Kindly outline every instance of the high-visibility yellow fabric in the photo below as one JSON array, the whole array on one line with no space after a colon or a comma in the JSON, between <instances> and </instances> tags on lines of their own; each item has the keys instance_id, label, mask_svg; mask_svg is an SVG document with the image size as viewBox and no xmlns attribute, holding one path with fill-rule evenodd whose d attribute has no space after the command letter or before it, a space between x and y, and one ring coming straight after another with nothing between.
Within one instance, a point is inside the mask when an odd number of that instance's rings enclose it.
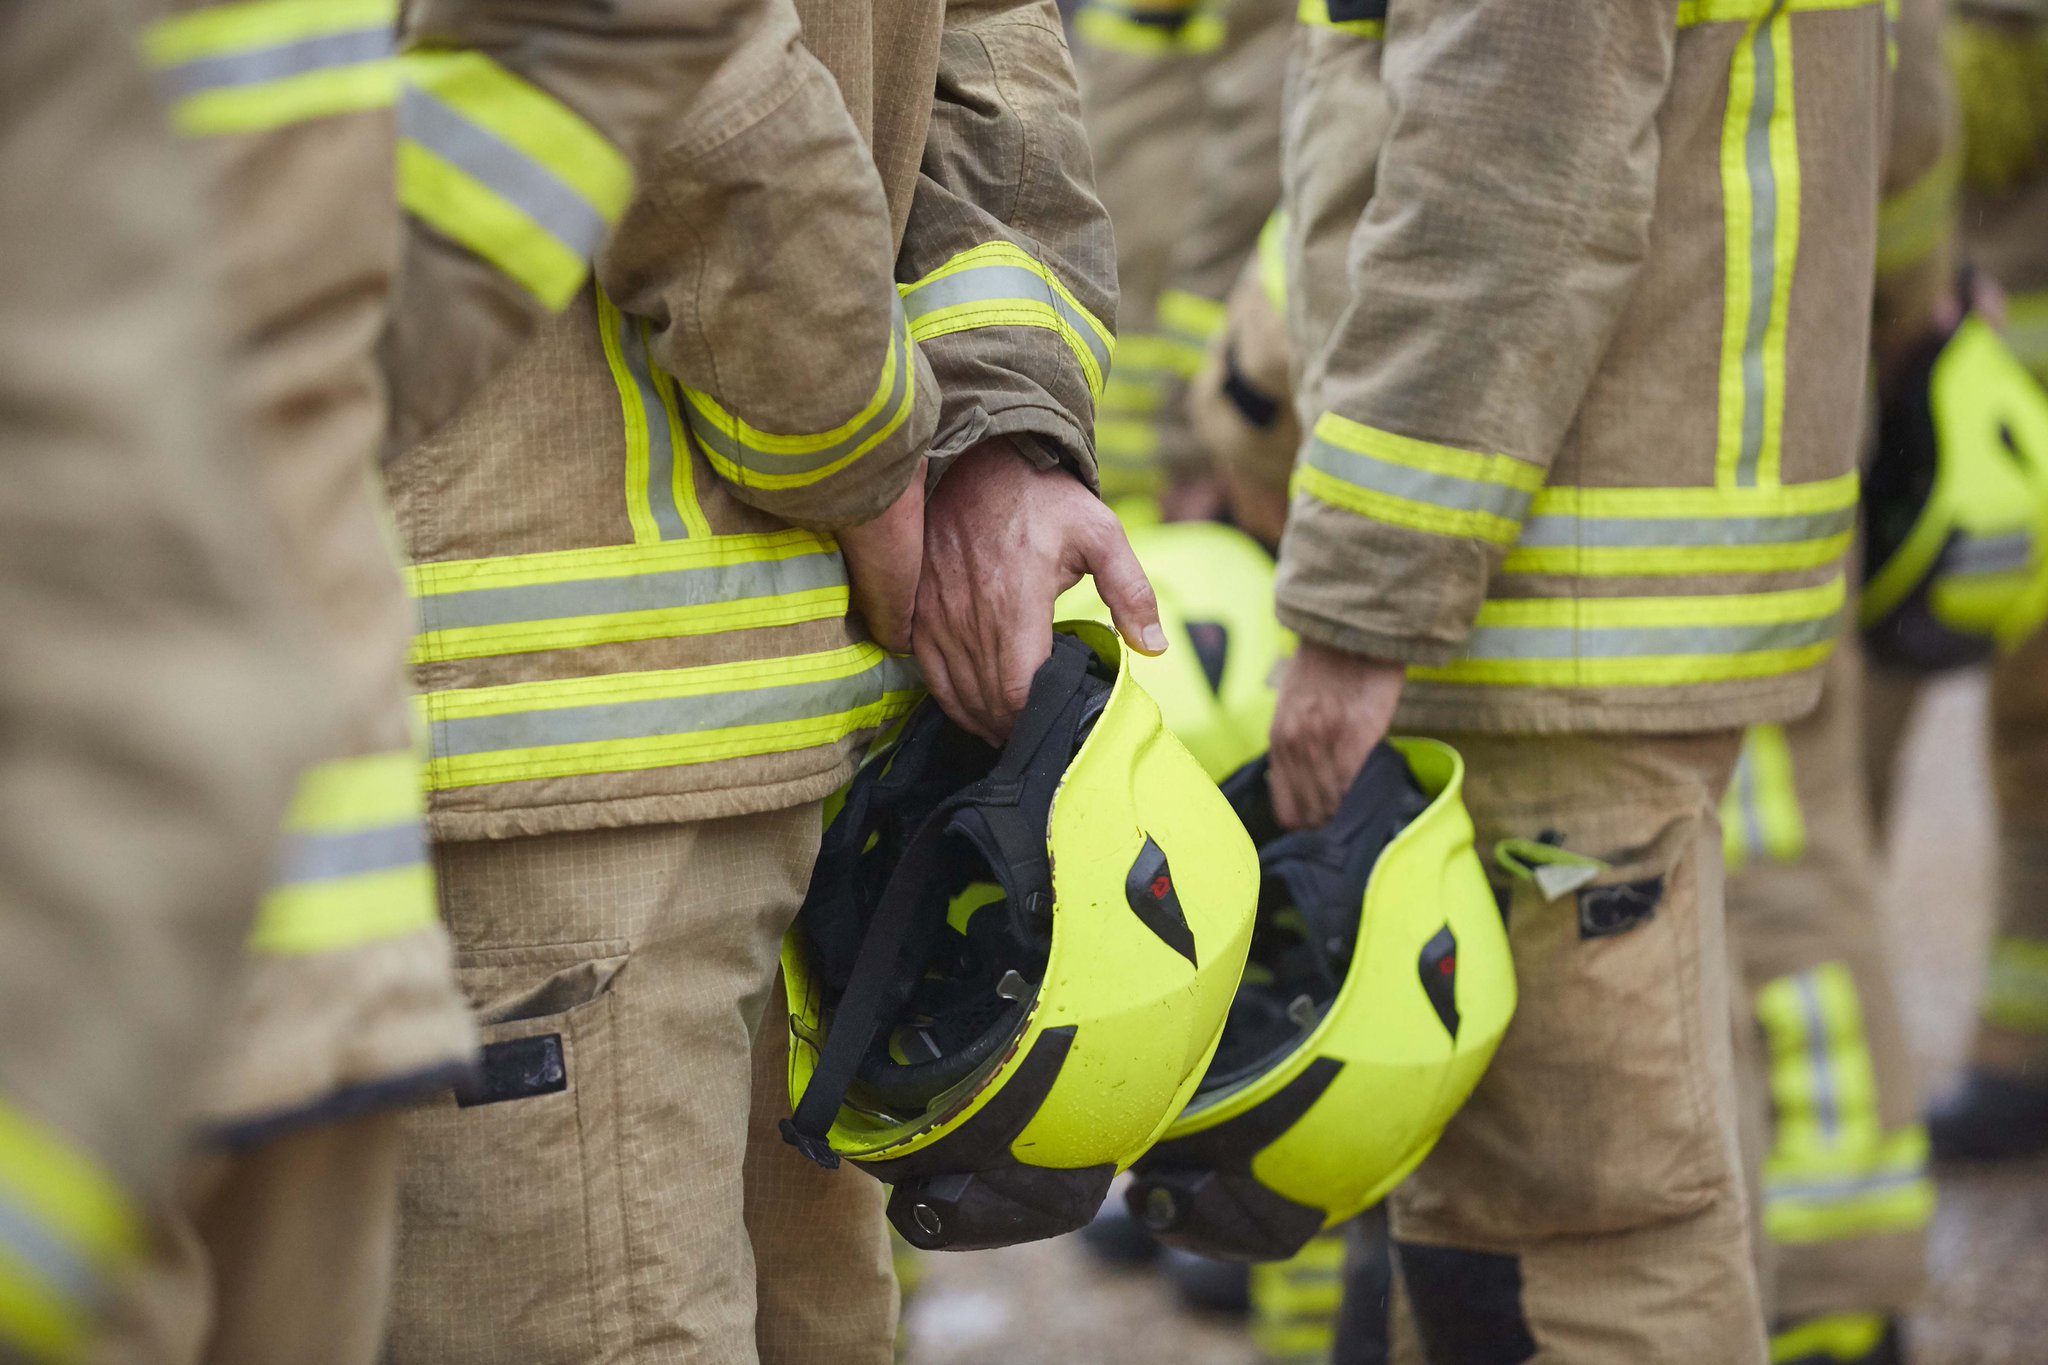
<instances>
[{"instance_id":1,"label":"high-visibility yellow fabric","mask_svg":"<svg viewBox=\"0 0 2048 1365\"><path fill-rule=\"evenodd\" d=\"M399 193L407 210L507 274L550 310L564 307L587 275L591 258L624 208L632 189L632 168L622 153L589 123L551 95L503 68L482 53L419 50L401 57Z\"/></svg>"},{"instance_id":2,"label":"high-visibility yellow fabric","mask_svg":"<svg viewBox=\"0 0 2048 1365\"><path fill-rule=\"evenodd\" d=\"M261 132L306 120L387 107L398 94L395 49L396 0L254 0L180 14L152 24L143 35L143 53L168 87L174 124L186 135L218 135Z\"/></svg>"},{"instance_id":3,"label":"high-visibility yellow fabric","mask_svg":"<svg viewBox=\"0 0 2048 1365\"><path fill-rule=\"evenodd\" d=\"M1986 1020L2003 1028L2023 1033L2048 1035L2048 943L2005 935L1994 942L1989 959L1981 1010Z\"/></svg>"},{"instance_id":4,"label":"high-visibility yellow fabric","mask_svg":"<svg viewBox=\"0 0 2048 1365\"><path fill-rule=\"evenodd\" d=\"M1249 1292L1251 1313L1250 1334L1266 1365L1319 1365L1328 1360L1334 1344L1344 1288L1342 1279L1346 1237L1341 1227L1317 1233L1295 1256L1285 1261L1255 1263L1251 1268Z\"/></svg>"},{"instance_id":5,"label":"high-visibility yellow fabric","mask_svg":"<svg viewBox=\"0 0 2048 1365\"><path fill-rule=\"evenodd\" d=\"M1796 862L1806 850L1806 829L1798 795L1791 748L1782 726L1762 723L1747 730L1734 776L1721 804L1725 859L1730 872L1739 871L1753 861Z\"/></svg>"},{"instance_id":6,"label":"high-visibility yellow fabric","mask_svg":"<svg viewBox=\"0 0 2048 1365\"><path fill-rule=\"evenodd\" d=\"M1008 241L989 241L960 252L938 268L901 288L912 339L920 342L972 329L991 327L1031 327L1054 331L1067 342L1088 380L1090 392L1099 401L1115 345L1114 333L1075 298L1059 277L1024 249Z\"/></svg>"},{"instance_id":7,"label":"high-visibility yellow fabric","mask_svg":"<svg viewBox=\"0 0 2048 1365\"><path fill-rule=\"evenodd\" d=\"M22 1111L0 1100L0 1357L16 1354L30 1362L70 1361L87 1336L100 1284L107 1273L141 1248L140 1219L126 1195L95 1164Z\"/></svg>"},{"instance_id":8,"label":"high-visibility yellow fabric","mask_svg":"<svg viewBox=\"0 0 2048 1365\"><path fill-rule=\"evenodd\" d=\"M1853 1365L1869 1356L1882 1343L1889 1324L1881 1314L1833 1314L1807 1321L1772 1335L1771 1358L1774 1363L1820 1359Z\"/></svg>"},{"instance_id":9,"label":"high-visibility yellow fabric","mask_svg":"<svg viewBox=\"0 0 2048 1365\"><path fill-rule=\"evenodd\" d=\"M1213 51L1222 41L1224 30L1222 17L1204 0L1088 0L1074 17L1074 30L1081 43L1113 51L1143 55L1191 54Z\"/></svg>"}]
</instances>

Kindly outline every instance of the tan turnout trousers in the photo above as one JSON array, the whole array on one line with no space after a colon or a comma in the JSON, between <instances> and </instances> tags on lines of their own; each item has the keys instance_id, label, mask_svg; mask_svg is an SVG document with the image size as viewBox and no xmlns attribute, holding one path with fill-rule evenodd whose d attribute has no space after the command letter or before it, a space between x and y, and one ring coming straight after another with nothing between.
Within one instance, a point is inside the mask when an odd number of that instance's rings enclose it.
<instances>
[{"instance_id":1,"label":"tan turnout trousers","mask_svg":"<svg viewBox=\"0 0 2048 1365\"><path fill-rule=\"evenodd\" d=\"M816 803L718 821L438 845L445 916L458 945L458 975L482 1022L487 1057L481 1087L410 1115L390 1365L499 1365L515 1343L520 1365L596 1365L618 1361L685 1361L692 1365L885 1365L890 1356L896 1300L878 1183L849 1168L822 1172L781 1143L774 1121L787 1114L784 1010L775 987L781 938L803 896L822 826Z\"/></svg>"},{"instance_id":2,"label":"tan turnout trousers","mask_svg":"<svg viewBox=\"0 0 2048 1365\"><path fill-rule=\"evenodd\" d=\"M1877 893L1876 853L1863 776L1863 670L1859 652L1846 640L1829 665L1819 709L1785 727L1757 726L1749 732L1721 815L1727 832L1729 927L1751 1008L1749 1047L1738 1048L1747 1108L1767 1116L1767 1144L1752 1156L1762 1172L1761 1224L1775 1259L1775 1320L1792 1328L1816 1319L1854 1315L1895 1316L1911 1308L1925 1284L1926 1232L1935 1204L1916 1078L1899 1010Z\"/></svg>"},{"instance_id":3,"label":"tan turnout trousers","mask_svg":"<svg viewBox=\"0 0 2048 1365\"><path fill-rule=\"evenodd\" d=\"M1548 897L1537 881L1514 881L1506 905L1521 1002L1493 1066L1434 1152L1389 1201L1405 1309L1395 1316L1395 1359L1439 1365L1536 1359L1582 1365L1758 1365L1766 1358L1739 1153L1722 904L1723 876L1717 805L1737 756L1738 735L1725 732L1681 737L1443 735L1467 760L1466 798L1485 852L1507 839L1550 841L1608 864L1590 883Z\"/></svg>"}]
</instances>

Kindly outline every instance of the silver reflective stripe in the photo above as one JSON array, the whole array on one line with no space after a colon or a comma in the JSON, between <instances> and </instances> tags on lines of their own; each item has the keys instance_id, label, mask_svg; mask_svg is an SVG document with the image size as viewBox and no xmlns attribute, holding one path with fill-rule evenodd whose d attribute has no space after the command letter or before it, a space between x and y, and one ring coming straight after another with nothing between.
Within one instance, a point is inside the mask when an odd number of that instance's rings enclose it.
<instances>
[{"instance_id":1,"label":"silver reflective stripe","mask_svg":"<svg viewBox=\"0 0 2048 1365\"><path fill-rule=\"evenodd\" d=\"M613 307L610 312L617 320L617 340L621 356L632 379L647 433L647 504L663 540L685 540L689 534L677 503L674 480L676 452L669 416L654 377L644 322Z\"/></svg>"},{"instance_id":2,"label":"silver reflective stripe","mask_svg":"<svg viewBox=\"0 0 2048 1365\"><path fill-rule=\"evenodd\" d=\"M1843 1202L1916 1185L1927 1179L1924 1169L1910 1171L1888 1172L1836 1180L1805 1182L1767 1182L1767 1199L1772 1202Z\"/></svg>"},{"instance_id":3,"label":"silver reflective stripe","mask_svg":"<svg viewBox=\"0 0 2048 1365\"><path fill-rule=\"evenodd\" d=\"M492 626L700 606L846 586L843 558L833 552L819 550L787 559L713 565L656 573L626 575L432 595L428 609L434 631Z\"/></svg>"},{"instance_id":4,"label":"silver reflective stripe","mask_svg":"<svg viewBox=\"0 0 2048 1365\"><path fill-rule=\"evenodd\" d=\"M1723 656L1797 648L1833 639L1838 624L1832 614L1816 620L1746 626L1600 627L1593 628L1482 626L1474 630L1462 657L1466 659L1574 659L1680 656Z\"/></svg>"},{"instance_id":5,"label":"silver reflective stripe","mask_svg":"<svg viewBox=\"0 0 2048 1365\"><path fill-rule=\"evenodd\" d=\"M1755 486L1764 436L1764 348L1779 262L1774 258L1779 207L1778 188L1771 159L1770 134L1778 100L1772 26L1786 2L1778 0L1758 23L1754 46L1755 92L1745 139L1744 156L1751 187L1750 302L1742 360L1744 397L1742 441L1735 482L1744 486Z\"/></svg>"},{"instance_id":6,"label":"silver reflective stripe","mask_svg":"<svg viewBox=\"0 0 2048 1365\"><path fill-rule=\"evenodd\" d=\"M402 93L398 117L400 135L425 147L504 198L576 256L589 260L604 241L610 227L597 207L539 163L418 86L408 85Z\"/></svg>"},{"instance_id":7,"label":"silver reflective stripe","mask_svg":"<svg viewBox=\"0 0 2048 1365\"><path fill-rule=\"evenodd\" d=\"M1830 1052L1828 1030L1819 1000L1815 974L1809 971L1798 974L1795 978L1808 1035L1807 1043L1812 1074L1816 1117L1823 1137L1831 1144L1838 1140L1840 1124L1839 1101Z\"/></svg>"},{"instance_id":8,"label":"silver reflective stripe","mask_svg":"<svg viewBox=\"0 0 2048 1365\"><path fill-rule=\"evenodd\" d=\"M343 833L290 832L280 841L277 885L294 885L415 866L426 859L425 833L417 819L387 826Z\"/></svg>"},{"instance_id":9,"label":"silver reflective stripe","mask_svg":"<svg viewBox=\"0 0 2048 1365\"><path fill-rule=\"evenodd\" d=\"M757 449L723 429L693 404L686 408L686 419L695 438L737 466L771 474L802 473L824 468L846 457L877 434L899 421L902 401L913 374L907 327L898 300L892 322L891 351L893 362L893 386L879 408L852 434L818 450L792 454Z\"/></svg>"},{"instance_id":10,"label":"silver reflective stripe","mask_svg":"<svg viewBox=\"0 0 2048 1365\"><path fill-rule=\"evenodd\" d=\"M910 290L904 297L904 306L913 320L957 305L1011 299L1022 299L1050 305L1079 335L1094 357L1101 372L1107 374L1111 364L1111 353L1097 329L1095 320L1069 304L1046 280L1025 267L1006 265L972 266Z\"/></svg>"},{"instance_id":11,"label":"silver reflective stripe","mask_svg":"<svg viewBox=\"0 0 2048 1365\"><path fill-rule=\"evenodd\" d=\"M1537 514L1525 522L1518 544L1519 548L1624 548L1711 547L1774 544L1823 539L1851 531L1856 515L1854 506L1833 511L1797 516L1722 518L1611 518Z\"/></svg>"},{"instance_id":12,"label":"silver reflective stripe","mask_svg":"<svg viewBox=\"0 0 2048 1365\"><path fill-rule=\"evenodd\" d=\"M1310 438L1304 457L1311 466L1355 486L1408 500L1453 510L1482 512L1516 522L1525 515L1534 494L1507 485L1467 479L1417 469L1373 458L1338 446L1320 437Z\"/></svg>"},{"instance_id":13,"label":"silver reflective stripe","mask_svg":"<svg viewBox=\"0 0 2048 1365\"><path fill-rule=\"evenodd\" d=\"M434 722L436 756L462 756L548 746L652 738L828 717L879 701L886 694L916 686L916 673L908 660L889 657L871 669L847 677L751 690L538 710L497 716L441 719Z\"/></svg>"},{"instance_id":14,"label":"silver reflective stripe","mask_svg":"<svg viewBox=\"0 0 2048 1365\"><path fill-rule=\"evenodd\" d=\"M1752 859L1761 859L1766 852L1767 846L1757 796L1757 779L1754 760L1746 742L1734 774L1746 850Z\"/></svg>"},{"instance_id":15,"label":"silver reflective stripe","mask_svg":"<svg viewBox=\"0 0 2048 1365\"><path fill-rule=\"evenodd\" d=\"M2002 536L1985 538L1958 537L1949 543L1941 557L1940 572L1962 577L2024 571L2034 562L2034 540L2030 533L2020 532Z\"/></svg>"},{"instance_id":16,"label":"silver reflective stripe","mask_svg":"<svg viewBox=\"0 0 2048 1365\"><path fill-rule=\"evenodd\" d=\"M28 1266L42 1280L72 1302L70 1311L75 1312L96 1299L101 1281L90 1264L41 1221L0 1194L0 1252Z\"/></svg>"},{"instance_id":17,"label":"silver reflective stripe","mask_svg":"<svg viewBox=\"0 0 2048 1365\"><path fill-rule=\"evenodd\" d=\"M393 57L395 50L394 31L389 23L354 31L328 34L273 46L189 61L165 68L161 74L174 98L183 98L208 91L253 86L323 70L364 64Z\"/></svg>"}]
</instances>

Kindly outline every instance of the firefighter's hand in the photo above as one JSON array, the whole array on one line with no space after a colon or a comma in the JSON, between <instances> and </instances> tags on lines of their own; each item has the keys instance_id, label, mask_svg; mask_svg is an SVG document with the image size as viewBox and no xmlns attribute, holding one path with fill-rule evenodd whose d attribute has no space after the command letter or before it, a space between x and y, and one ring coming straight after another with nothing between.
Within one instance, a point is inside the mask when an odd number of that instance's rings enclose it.
<instances>
[{"instance_id":1,"label":"firefighter's hand","mask_svg":"<svg viewBox=\"0 0 2048 1365\"><path fill-rule=\"evenodd\" d=\"M862 617L875 641L898 653L910 650L923 551L925 511L925 461L921 460L903 493L874 520L838 531L837 537L847 565L852 609Z\"/></svg>"},{"instance_id":2,"label":"firefighter's hand","mask_svg":"<svg viewBox=\"0 0 2048 1365\"><path fill-rule=\"evenodd\" d=\"M1119 631L1134 649L1156 655L1166 648L1155 595L1115 516L1069 472L1036 468L1004 438L983 443L959 457L931 495L925 518L924 570L917 594L914 650L930 691L949 717L991 743L1001 743L1025 703L1035 671L1050 656L1054 603L1060 594L1091 573Z\"/></svg>"},{"instance_id":3,"label":"firefighter's hand","mask_svg":"<svg viewBox=\"0 0 2048 1365\"><path fill-rule=\"evenodd\" d=\"M1306 639L1283 668L1271 736L1270 781L1277 818L1284 827L1305 828L1328 822L1374 747L1387 733L1405 681L1405 667L1348 654Z\"/></svg>"}]
</instances>

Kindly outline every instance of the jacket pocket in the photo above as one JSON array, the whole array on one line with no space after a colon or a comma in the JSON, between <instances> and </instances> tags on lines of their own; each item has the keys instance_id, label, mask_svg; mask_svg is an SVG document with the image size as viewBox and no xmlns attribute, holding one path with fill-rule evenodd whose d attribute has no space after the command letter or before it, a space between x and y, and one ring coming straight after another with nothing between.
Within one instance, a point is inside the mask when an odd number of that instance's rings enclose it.
<instances>
[{"instance_id":1,"label":"jacket pocket","mask_svg":"<svg viewBox=\"0 0 2048 1365\"><path fill-rule=\"evenodd\" d=\"M1700 916L1702 891L1719 900L1720 869L1702 861L1719 850L1704 810L1609 809L1584 814L1568 828L1566 847L1610 863L1592 882L1549 899L1532 883L1515 883L1508 913L1520 995L1519 1008L1489 1073L1397 1201L1400 1236L1461 1246L1498 1247L1549 1237L1614 1233L1685 1218L1732 1194L1738 1168L1715 1110L1716 1075L1730 1068L1725 1019L1716 1038L1703 1001L1703 968L1725 971L1724 962L1702 963ZM1532 837L1539 830L1486 831L1486 846L1504 836Z\"/></svg>"},{"instance_id":2,"label":"jacket pocket","mask_svg":"<svg viewBox=\"0 0 2048 1365\"><path fill-rule=\"evenodd\" d=\"M391 1365L481 1365L516 1358L524 1365L584 1365L608 1358L624 1316L624 1243L618 1183L613 981L627 959L604 944L500 950L466 955L457 973L482 1022L483 1062L478 1082L410 1118L401 1221L401 1246L388 1359Z\"/></svg>"}]
</instances>

